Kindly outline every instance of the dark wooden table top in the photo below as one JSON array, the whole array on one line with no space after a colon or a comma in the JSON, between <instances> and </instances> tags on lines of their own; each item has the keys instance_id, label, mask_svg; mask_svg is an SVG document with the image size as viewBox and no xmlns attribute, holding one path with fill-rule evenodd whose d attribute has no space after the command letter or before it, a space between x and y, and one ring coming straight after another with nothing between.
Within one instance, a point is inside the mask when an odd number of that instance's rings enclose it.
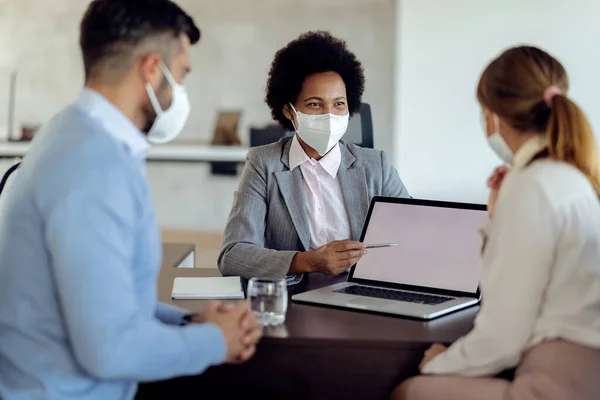
<instances>
[{"instance_id":1,"label":"dark wooden table top","mask_svg":"<svg viewBox=\"0 0 600 400\"><path fill-rule=\"evenodd\" d=\"M473 320L478 308L474 307L430 321L413 320L405 318L371 314L355 311L314 306L294 303L290 301L286 318L285 329L267 330L266 336L276 338L285 338L289 341L310 339L314 341L330 342L335 341L359 341L381 346L396 345L400 342L425 343L439 342L450 343L468 332L473 327ZM201 310L205 302L200 300L171 300L171 294L174 277L182 276L191 277L220 276L219 271L215 269L175 268L193 249L193 245L164 244L164 262L159 279L159 301L167 302L194 311ZM290 295L334 284L346 280L346 274L334 277L317 274L306 275L301 283L288 289Z\"/></svg>"},{"instance_id":2,"label":"dark wooden table top","mask_svg":"<svg viewBox=\"0 0 600 400\"><path fill-rule=\"evenodd\" d=\"M248 363L232 366L228 365L211 368L200 376L178 379L171 382L174 391L180 393L195 393L218 389L224 399L325 399L340 398L363 399L387 399L393 388L402 381L418 373L418 366L426 349L434 342L451 343L471 329L477 308L472 308L428 322L397 317L369 314L360 312L299 304L289 302L285 327L267 329L254 357ZM159 300L198 312L206 302L197 300L171 300L171 293L174 278L180 276L220 276L217 269L174 268L193 251L193 246L166 244L164 248L164 262L158 282ZM341 282L346 279L345 275L334 277L313 274L304 277L303 282L289 289L289 295Z\"/></svg>"}]
</instances>

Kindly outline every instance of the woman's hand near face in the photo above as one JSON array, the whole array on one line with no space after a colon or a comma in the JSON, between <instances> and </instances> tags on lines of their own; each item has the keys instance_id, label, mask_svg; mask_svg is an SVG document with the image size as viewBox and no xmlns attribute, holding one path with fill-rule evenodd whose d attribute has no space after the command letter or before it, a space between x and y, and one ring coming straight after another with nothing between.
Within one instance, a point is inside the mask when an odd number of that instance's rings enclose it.
<instances>
[{"instance_id":1,"label":"woman's hand near face","mask_svg":"<svg viewBox=\"0 0 600 400\"><path fill-rule=\"evenodd\" d=\"M499 190L506 175L510 172L510 168L506 164L495 169L493 173L490 176L487 181L487 185L490 190L488 201L488 214L492 219Z\"/></svg>"}]
</instances>

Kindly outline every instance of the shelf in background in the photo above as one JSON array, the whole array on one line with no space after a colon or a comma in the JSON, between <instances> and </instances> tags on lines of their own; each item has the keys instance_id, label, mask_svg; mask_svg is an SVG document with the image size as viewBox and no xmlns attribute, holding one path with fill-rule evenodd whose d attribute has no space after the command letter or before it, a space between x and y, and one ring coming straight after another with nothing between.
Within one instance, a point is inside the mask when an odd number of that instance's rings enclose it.
<instances>
[{"instance_id":1,"label":"shelf in background","mask_svg":"<svg viewBox=\"0 0 600 400\"><path fill-rule=\"evenodd\" d=\"M187 144L174 144L170 145L153 145L147 157L147 161L174 162L237 162L241 163L245 162L246 155L249 149L245 147L214 146L210 145ZM0 143L0 158L15 158L25 156L29 147L29 143L13 142Z\"/></svg>"}]
</instances>

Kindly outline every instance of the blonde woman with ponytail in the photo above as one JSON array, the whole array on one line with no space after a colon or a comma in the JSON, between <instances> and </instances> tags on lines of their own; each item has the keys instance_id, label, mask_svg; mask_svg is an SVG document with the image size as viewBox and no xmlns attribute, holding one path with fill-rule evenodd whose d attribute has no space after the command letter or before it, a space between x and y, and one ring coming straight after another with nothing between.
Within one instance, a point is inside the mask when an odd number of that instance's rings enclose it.
<instances>
[{"instance_id":1,"label":"blonde woman with ponytail","mask_svg":"<svg viewBox=\"0 0 600 400\"><path fill-rule=\"evenodd\" d=\"M404 382L391 396L396 400L590 400L600 398L600 181L598 150L592 130L583 112L568 96L568 79L564 67L546 52L534 47L518 47L507 50L492 62L483 72L476 92L483 112L488 143L507 165L498 169L487 182L491 189L489 208L491 220L487 230L482 258L482 306L472 331L447 348L439 343L426 352L420 367L423 375ZM516 368L512 381L497 377L501 372Z\"/></svg>"}]
</instances>

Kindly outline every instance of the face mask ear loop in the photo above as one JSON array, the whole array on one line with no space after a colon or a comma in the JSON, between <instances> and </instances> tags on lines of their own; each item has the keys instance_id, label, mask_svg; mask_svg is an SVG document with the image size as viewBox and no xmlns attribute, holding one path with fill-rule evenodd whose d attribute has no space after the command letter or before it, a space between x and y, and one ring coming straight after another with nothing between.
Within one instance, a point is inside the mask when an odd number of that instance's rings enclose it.
<instances>
[{"instance_id":1,"label":"face mask ear loop","mask_svg":"<svg viewBox=\"0 0 600 400\"><path fill-rule=\"evenodd\" d=\"M500 134L500 130L499 128L500 122L499 124L499 119L498 115L494 113L493 115L494 125L494 132L498 132L496 133Z\"/></svg>"},{"instance_id":2,"label":"face mask ear loop","mask_svg":"<svg viewBox=\"0 0 600 400\"><path fill-rule=\"evenodd\" d=\"M155 92L152 86L148 81L145 85L149 98L154 110L157 115L157 117L161 115L164 111L161 106L159 102Z\"/></svg>"},{"instance_id":3,"label":"face mask ear loop","mask_svg":"<svg viewBox=\"0 0 600 400\"><path fill-rule=\"evenodd\" d=\"M145 85L148 92L149 98L157 116L161 115L165 110L163 110L159 102L155 91L150 83L147 81ZM176 81L163 61L161 61L160 66L162 73L165 78L173 88L176 86Z\"/></svg>"},{"instance_id":4,"label":"face mask ear loop","mask_svg":"<svg viewBox=\"0 0 600 400\"><path fill-rule=\"evenodd\" d=\"M293 118L290 120L293 126L296 133L299 133L295 123L294 122ZM290 103L288 103L296 115L297 117L298 115L298 113L294 106Z\"/></svg>"},{"instance_id":5,"label":"face mask ear loop","mask_svg":"<svg viewBox=\"0 0 600 400\"><path fill-rule=\"evenodd\" d=\"M160 67L162 71L164 76L171 86L174 88L178 85L170 71L164 62L161 61Z\"/></svg>"}]
</instances>

